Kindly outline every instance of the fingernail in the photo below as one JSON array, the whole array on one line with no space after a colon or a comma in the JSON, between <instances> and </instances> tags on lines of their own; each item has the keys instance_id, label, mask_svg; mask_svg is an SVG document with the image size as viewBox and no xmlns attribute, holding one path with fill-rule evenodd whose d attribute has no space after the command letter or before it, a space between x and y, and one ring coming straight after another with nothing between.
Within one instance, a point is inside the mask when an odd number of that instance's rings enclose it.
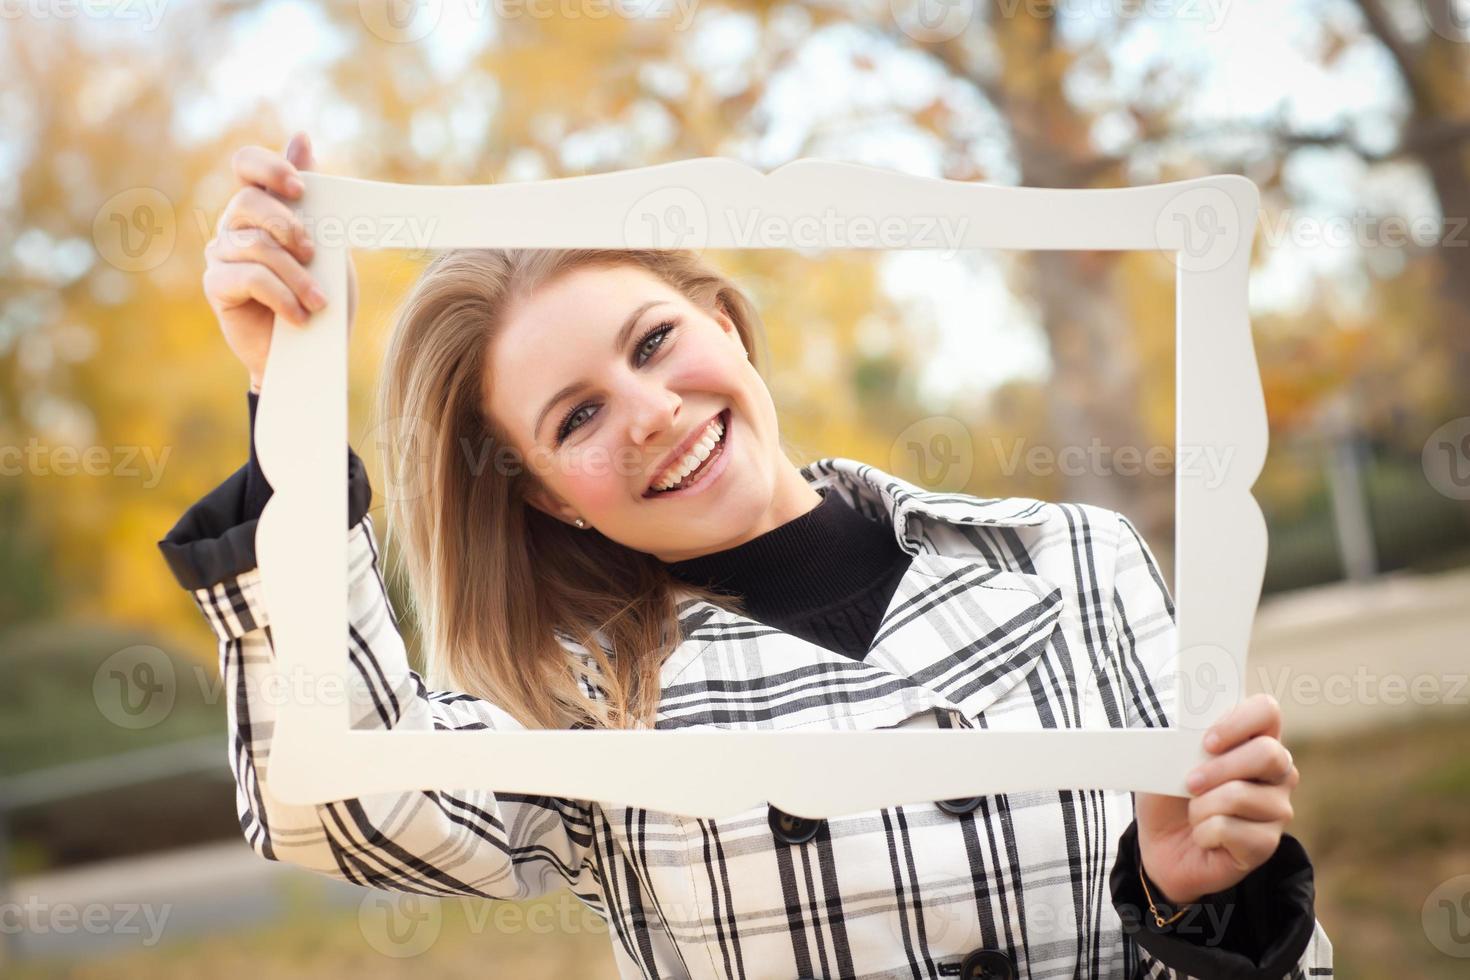
<instances>
[{"instance_id":1,"label":"fingernail","mask_svg":"<svg viewBox=\"0 0 1470 980\"><path fill-rule=\"evenodd\" d=\"M1204 785L1204 777L1199 771L1193 771L1186 777L1186 786L1192 792L1198 791Z\"/></svg>"},{"instance_id":2,"label":"fingernail","mask_svg":"<svg viewBox=\"0 0 1470 980\"><path fill-rule=\"evenodd\" d=\"M299 178L292 176L288 176L285 181L285 185L288 191L294 195L298 195L304 192L304 184Z\"/></svg>"},{"instance_id":3,"label":"fingernail","mask_svg":"<svg viewBox=\"0 0 1470 980\"><path fill-rule=\"evenodd\" d=\"M1203 740L1204 746L1210 750L1215 750L1220 745L1220 737L1218 733L1212 730L1207 732Z\"/></svg>"},{"instance_id":4,"label":"fingernail","mask_svg":"<svg viewBox=\"0 0 1470 980\"><path fill-rule=\"evenodd\" d=\"M314 311L318 311L325 306L327 300L323 292L317 287L313 286L307 291L306 296L307 305Z\"/></svg>"}]
</instances>

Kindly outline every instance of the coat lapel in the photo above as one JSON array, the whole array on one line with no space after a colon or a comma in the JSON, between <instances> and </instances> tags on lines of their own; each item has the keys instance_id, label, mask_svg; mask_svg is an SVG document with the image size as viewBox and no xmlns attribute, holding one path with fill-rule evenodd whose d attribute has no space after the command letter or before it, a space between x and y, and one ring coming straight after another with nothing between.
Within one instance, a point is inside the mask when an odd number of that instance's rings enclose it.
<instances>
[{"instance_id":1,"label":"coat lapel","mask_svg":"<svg viewBox=\"0 0 1470 980\"><path fill-rule=\"evenodd\" d=\"M785 730L815 729L864 730L896 726L917 714L937 711L960 715L966 725L1027 676L1047 647L1062 609L1061 589L1039 576L993 568L974 554L944 554L936 543L936 524L1023 526L1044 523L1046 503L1028 498L985 498L929 492L871 466L833 456L803 466L801 472L812 486L831 485L861 514L888 524L913 561L889 603L867 657L858 661L692 596L679 605L681 641L661 668L662 693L656 728L708 726L732 729Z\"/></svg>"},{"instance_id":2,"label":"coat lapel","mask_svg":"<svg viewBox=\"0 0 1470 980\"><path fill-rule=\"evenodd\" d=\"M1061 590L1038 576L993 569L973 558L924 553L916 554L898 592L907 597L891 606L864 661L938 693L971 721L1028 675L1046 649L1063 607Z\"/></svg>"}]
</instances>

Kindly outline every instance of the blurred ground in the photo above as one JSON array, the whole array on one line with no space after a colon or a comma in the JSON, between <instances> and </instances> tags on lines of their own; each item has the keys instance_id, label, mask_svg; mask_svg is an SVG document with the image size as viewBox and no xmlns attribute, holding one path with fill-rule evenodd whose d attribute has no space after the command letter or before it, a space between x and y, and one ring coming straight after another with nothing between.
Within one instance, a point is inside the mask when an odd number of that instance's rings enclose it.
<instances>
[{"instance_id":1,"label":"blurred ground","mask_svg":"<svg viewBox=\"0 0 1470 980\"><path fill-rule=\"evenodd\" d=\"M8 978L209 978L216 980L353 976L359 980L431 973L438 977L499 977L533 980L574 975L587 980L615 978L606 927L566 890L533 902L511 903L395 895L361 888L258 857L242 840L183 849L164 856L103 863L74 871L17 880L14 893L36 908L106 908L116 929L55 928L10 935Z\"/></svg>"},{"instance_id":2,"label":"blurred ground","mask_svg":"<svg viewBox=\"0 0 1470 980\"><path fill-rule=\"evenodd\" d=\"M1248 691L1269 690L1282 702L1287 740L1303 774L1292 831L1311 853L1318 875L1318 914L1334 943L1338 977L1465 977L1467 960L1441 953L1428 939L1420 916L1434 888L1470 867L1470 716L1464 679L1470 668L1470 572L1461 570L1421 575L1389 574L1370 585L1343 583L1269 598L1261 603L1252 646ZM12 893L44 908L102 906L115 917L134 908L131 929L54 928L9 936L10 976L27 980L55 977L195 977L207 971L214 980L239 976L308 977L325 972L371 978L432 970L437 976L614 977L605 925L565 891L522 905L396 896L362 889L258 858L241 839L16 880Z\"/></svg>"},{"instance_id":3,"label":"blurred ground","mask_svg":"<svg viewBox=\"0 0 1470 980\"><path fill-rule=\"evenodd\" d=\"M1470 791L1470 712L1346 735L1290 742L1303 779L1294 795L1297 816L1289 830L1307 847L1316 869L1317 913L1334 945L1335 975L1343 980L1447 980L1470 976L1470 937L1458 937L1451 945L1453 957L1430 943L1424 924L1425 905L1441 884L1463 876L1470 865L1470 817L1465 802ZM1463 906L1463 886L1456 899Z\"/></svg>"},{"instance_id":4,"label":"blurred ground","mask_svg":"<svg viewBox=\"0 0 1470 980\"><path fill-rule=\"evenodd\" d=\"M1282 703L1285 739L1346 733L1448 711L1464 715L1470 708L1470 567L1428 574L1391 571L1368 582L1342 582L1296 590L1261 600L1254 624L1247 675L1247 694L1267 690Z\"/></svg>"},{"instance_id":5,"label":"blurred ground","mask_svg":"<svg viewBox=\"0 0 1470 980\"><path fill-rule=\"evenodd\" d=\"M496 917L487 904L434 899L419 909L416 927L403 912L391 935L383 896L259 859L241 841L189 850L172 856L17 882L17 892L52 902L173 902L161 943L144 948L147 925L139 935L25 936L22 956L4 974L15 980L71 978L222 980L352 975L360 980L413 974L441 977L614 978L607 937L566 891ZM1466 959L1449 957L1429 944L1420 915L1433 888L1470 865L1470 823L1464 802L1470 792L1470 713L1461 712L1354 734L1291 740L1303 779L1296 793L1297 816L1290 829L1306 846L1317 870L1317 912L1334 944L1336 975L1345 980L1448 980L1465 977ZM62 946L95 954L84 959L53 958Z\"/></svg>"}]
</instances>

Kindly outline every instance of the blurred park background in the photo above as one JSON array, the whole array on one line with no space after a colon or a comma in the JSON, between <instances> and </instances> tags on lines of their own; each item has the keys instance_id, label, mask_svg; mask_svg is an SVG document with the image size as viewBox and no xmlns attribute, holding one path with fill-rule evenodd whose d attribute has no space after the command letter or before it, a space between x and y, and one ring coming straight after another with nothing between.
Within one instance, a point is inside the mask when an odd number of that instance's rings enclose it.
<instances>
[{"instance_id":1,"label":"blurred park background","mask_svg":"<svg viewBox=\"0 0 1470 980\"><path fill-rule=\"evenodd\" d=\"M413 906L257 859L238 834L213 638L155 548L183 510L246 459L246 382L201 295L202 251L233 188L229 157L245 143L282 148L292 130L308 130L322 171L384 181L443 184L544 180L705 156L729 156L766 171L803 156L849 161L927 176L1035 187L1125 187L1227 172L1248 175L1262 191L1251 287L1252 323L1272 437L1256 493L1269 523L1270 551L1252 649L1251 686L1277 695L1303 779L1294 826L1318 868L1318 908L1342 977L1461 977L1470 961L1470 96L1470 10L1452 0L996 0L791 0L364 0L354 3L23 0L0 17L0 694L0 970L15 977L384 976L429 969L443 976L613 976L606 935L566 894L517 910L426 900ZM863 459L933 489L1098 503L1128 513L1172 572L1175 332L1172 261L1154 252L941 253L935 250L729 251L710 255L749 288L766 318L770 381L788 438L807 455ZM376 466L363 424L389 315L423 257L377 251L356 254L362 297L352 354L354 445ZM168 709L141 716L128 710L136 681L168 689ZM1066 465L1066 449L1092 446L1086 465Z\"/></svg>"}]
</instances>

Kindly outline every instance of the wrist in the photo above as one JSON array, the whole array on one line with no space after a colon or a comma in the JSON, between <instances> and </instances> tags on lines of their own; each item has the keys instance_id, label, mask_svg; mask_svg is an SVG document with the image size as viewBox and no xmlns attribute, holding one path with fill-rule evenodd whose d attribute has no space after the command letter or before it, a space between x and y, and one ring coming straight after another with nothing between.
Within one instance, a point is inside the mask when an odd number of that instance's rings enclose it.
<instances>
[{"instance_id":1,"label":"wrist","mask_svg":"<svg viewBox=\"0 0 1470 980\"><path fill-rule=\"evenodd\" d=\"M1197 903L1203 898L1203 894L1189 895L1182 897L1176 897L1164 889L1155 889L1153 893L1157 901L1165 905L1171 906L1175 909L1180 909Z\"/></svg>"},{"instance_id":2,"label":"wrist","mask_svg":"<svg viewBox=\"0 0 1470 980\"><path fill-rule=\"evenodd\" d=\"M1160 883L1157 877L1149 872L1144 862L1140 859L1140 872L1144 879L1148 894L1161 906L1166 905L1176 910L1197 902L1202 898L1202 894L1190 894Z\"/></svg>"}]
</instances>

